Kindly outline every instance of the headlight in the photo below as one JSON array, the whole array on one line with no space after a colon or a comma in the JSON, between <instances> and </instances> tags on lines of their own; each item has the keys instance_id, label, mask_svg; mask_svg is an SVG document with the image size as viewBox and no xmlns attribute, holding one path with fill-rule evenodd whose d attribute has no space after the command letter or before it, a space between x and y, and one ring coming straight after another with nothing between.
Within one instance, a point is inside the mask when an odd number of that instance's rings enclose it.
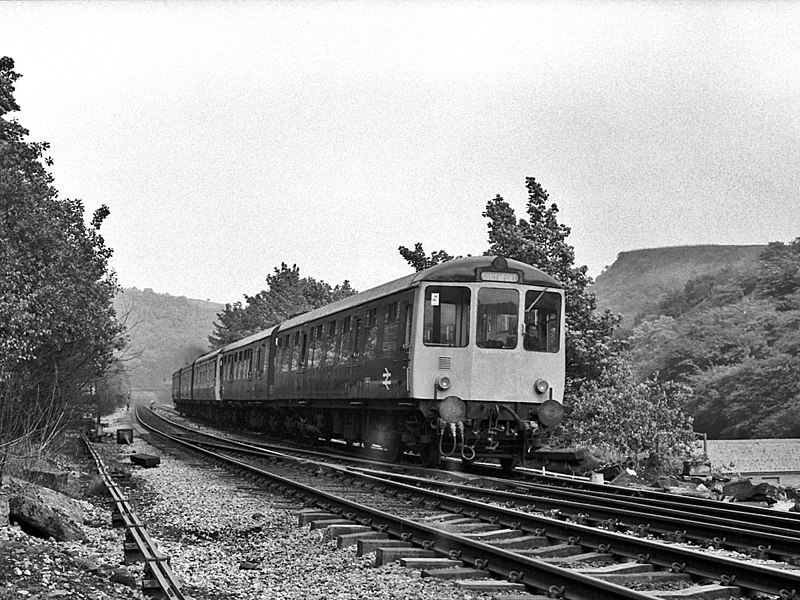
<instances>
[{"instance_id":1,"label":"headlight","mask_svg":"<svg viewBox=\"0 0 800 600\"><path fill-rule=\"evenodd\" d=\"M443 391L448 390L451 386L451 381L449 377L445 375L439 375L436 380L436 387Z\"/></svg>"},{"instance_id":2,"label":"headlight","mask_svg":"<svg viewBox=\"0 0 800 600\"><path fill-rule=\"evenodd\" d=\"M549 389L549 385L547 381L543 379L536 380L534 385L536 392L540 394L544 394Z\"/></svg>"}]
</instances>

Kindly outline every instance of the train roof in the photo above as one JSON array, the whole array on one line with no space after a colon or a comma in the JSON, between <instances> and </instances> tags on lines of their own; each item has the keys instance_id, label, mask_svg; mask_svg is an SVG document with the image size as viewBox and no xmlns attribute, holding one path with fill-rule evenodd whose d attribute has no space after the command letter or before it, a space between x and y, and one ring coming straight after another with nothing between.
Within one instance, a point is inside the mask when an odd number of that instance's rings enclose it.
<instances>
[{"instance_id":1,"label":"train roof","mask_svg":"<svg viewBox=\"0 0 800 600\"><path fill-rule=\"evenodd\" d=\"M476 275L479 270L518 271L521 276L519 283L526 285L534 285L547 287L560 288L564 287L559 281L537 268L517 260L494 256L478 256L452 260L439 264L414 274L414 283L421 281L457 281L472 282L477 281Z\"/></svg>"},{"instance_id":2,"label":"train roof","mask_svg":"<svg viewBox=\"0 0 800 600\"><path fill-rule=\"evenodd\" d=\"M193 367L196 363L211 359L220 353L221 349L217 349L212 351L205 354L201 355L192 361L180 368L183 369Z\"/></svg>"},{"instance_id":3,"label":"train roof","mask_svg":"<svg viewBox=\"0 0 800 600\"><path fill-rule=\"evenodd\" d=\"M292 318L275 327L270 333L278 333L273 330L278 328L281 332L297 325L324 318L335 313L399 292L416 287L423 281L472 282L478 281L477 274L479 270L511 270L519 272L521 277L519 283L560 289L564 286L557 280L537 268L522 262L511 259L499 259L506 262L507 267L502 268L502 262L494 262L499 258L494 256L477 256L451 260L403 277ZM230 350L230 345L225 350Z\"/></svg>"},{"instance_id":4,"label":"train roof","mask_svg":"<svg viewBox=\"0 0 800 600\"><path fill-rule=\"evenodd\" d=\"M269 329L261 331L231 343L223 347L221 350L226 353L258 341L262 339L270 337L272 333L279 327L275 326Z\"/></svg>"},{"instance_id":5,"label":"train roof","mask_svg":"<svg viewBox=\"0 0 800 600\"><path fill-rule=\"evenodd\" d=\"M281 332L294 326L327 316L369 302L373 300L412 288L414 278L417 274L413 273L409 275L354 295L294 317L282 323L278 326Z\"/></svg>"}]
</instances>

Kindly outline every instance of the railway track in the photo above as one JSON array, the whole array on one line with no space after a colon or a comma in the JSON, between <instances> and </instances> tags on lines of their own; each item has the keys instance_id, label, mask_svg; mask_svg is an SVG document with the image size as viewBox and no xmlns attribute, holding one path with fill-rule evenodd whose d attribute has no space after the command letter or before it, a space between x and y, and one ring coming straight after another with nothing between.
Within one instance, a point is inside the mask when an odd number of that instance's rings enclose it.
<instances>
[{"instance_id":1,"label":"railway track","mask_svg":"<svg viewBox=\"0 0 800 600\"><path fill-rule=\"evenodd\" d=\"M301 518L331 527L343 544L357 542L363 552L377 547L376 561L381 562L397 558L434 576L458 578L494 577L504 582L490 585L563 598L732 598L756 594L793 599L800 588L800 575L786 563L776 565L690 548L683 542L694 535L699 519L691 507L681 515L674 507L667 526L643 527L628 521L635 512L637 498L628 498L629 508L596 502L590 493L583 499L562 500L560 506L542 508L522 482L505 482L520 489L510 491L484 477L470 485L360 468L345 467L289 457L257 447L178 431L176 424L155 423L154 415L142 415L149 428L160 429L175 443L180 443L289 495L303 498L309 509ZM779 534L739 521L741 544L764 551L765 535ZM780 540L780 557L790 561L797 556L796 531L792 530ZM652 536L659 528L676 536L672 543ZM708 522L703 527L722 527Z\"/></svg>"}]
</instances>

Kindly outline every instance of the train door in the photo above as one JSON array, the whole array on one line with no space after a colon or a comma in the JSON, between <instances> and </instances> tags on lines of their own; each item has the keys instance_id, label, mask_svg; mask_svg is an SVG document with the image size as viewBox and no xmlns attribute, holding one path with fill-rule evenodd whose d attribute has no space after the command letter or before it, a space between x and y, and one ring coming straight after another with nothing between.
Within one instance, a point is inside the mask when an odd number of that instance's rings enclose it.
<instances>
[{"instance_id":1,"label":"train door","mask_svg":"<svg viewBox=\"0 0 800 600\"><path fill-rule=\"evenodd\" d=\"M275 382L276 374L280 369L278 362L283 355L279 348L280 339L278 335L274 335L270 340L268 347L267 366L267 377L265 398L272 400L275 398Z\"/></svg>"},{"instance_id":2,"label":"train door","mask_svg":"<svg viewBox=\"0 0 800 600\"><path fill-rule=\"evenodd\" d=\"M300 334L300 353L298 369L297 386L297 397L302 399L306 398L305 394L307 389L306 379L307 367L307 332L303 330Z\"/></svg>"},{"instance_id":3,"label":"train door","mask_svg":"<svg viewBox=\"0 0 800 600\"><path fill-rule=\"evenodd\" d=\"M399 391L403 395L410 393L410 380L411 358L412 336L413 314L413 296L411 301L404 305L403 326L403 342L401 348L401 366L404 376L404 388Z\"/></svg>"},{"instance_id":4,"label":"train door","mask_svg":"<svg viewBox=\"0 0 800 600\"><path fill-rule=\"evenodd\" d=\"M361 353L362 321L360 317L354 316L351 337L350 375L348 380L350 384L350 397L360 397L362 388L361 375L361 370L362 360Z\"/></svg>"},{"instance_id":5,"label":"train door","mask_svg":"<svg viewBox=\"0 0 800 600\"><path fill-rule=\"evenodd\" d=\"M222 356L218 354L214 361L214 367L213 400L220 401L221 397L221 390L222 368Z\"/></svg>"}]
</instances>

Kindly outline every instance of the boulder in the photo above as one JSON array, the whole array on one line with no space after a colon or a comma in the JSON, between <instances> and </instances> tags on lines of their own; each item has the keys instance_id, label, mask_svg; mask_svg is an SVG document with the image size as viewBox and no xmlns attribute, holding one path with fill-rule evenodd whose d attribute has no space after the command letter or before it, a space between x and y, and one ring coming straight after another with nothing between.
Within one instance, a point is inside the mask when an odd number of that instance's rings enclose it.
<instances>
[{"instance_id":1,"label":"boulder","mask_svg":"<svg viewBox=\"0 0 800 600\"><path fill-rule=\"evenodd\" d=\"M776 502L781 501L786 499L786 494L782 489L766 482L761 482L753 488L752 500L762 501L766 502L770 505Z\"/></svg>"},{"instance_id":2,"label":"boulder","mask_svg":"<svg viewBox=\"0 0 800 600\"><path fill-rule=\"evenodd\" d=\"M64 467L53 460L43 458L31 458L23 465L21 465L21 472L23 472L25 480L63 493L69 482L70 474Z\"/></svg>"},{"instance_id":3,"label":"boulder","mask_svg":"<svg viewBox=\"0 0 800 600\"><path fill-rule=\"evenodd\" d=\"M11 482L8 487L9 519L17 522L27 531L46 537L52 537L59 541L71 541L85 538L80 524L83 520L83 509L77 502L53 490L20 480L10 478Z\"/></svg>"},{"instance_id":4,"label":"boulder","mask_svg":"<svg viewBox=\"0 0 800 600\"><path fill-rule=\"evenodd\" d=\"M627 487L646 487L645 482L640 478L635 470L631 469L626 469L618 474L611 482L612 485Z\"/></svg>"},{"instance_id":5,"label":"boulder","mask_svg":"<svg viewBox=\"0 0 800 600\"><path fill-rule=\"evenodd\" d=\"M787 493L782 489L766 482L760 482L755 486L750 479L739 479L729 482L723 486L723 491L724 495L732 498L737 502L754 501L752 502L766 503L768 506L776 502L787 499Z\"/></svg>"},{"instance_id":6,"label":"boulder","mask_svg":"<svg viewBox=\"0 0 800 600\"><path fill-rule=\"evenodd\" d=\"M136 577L125 568L117 568L112 571L110 577L110 581L124 585L132 588L136 588Z\"/></svg>"},{"instance_id":7,"label":"boulder","mask_svg":"<svg viewBox=\"0 0 800 600\"><path fill-rule=\"evenodd\" d=\"M41 468L39 469L31 469L25 472L26 479L41 486L44 486L53 490L61 492L66 488L69 480L69 473L65 471L61 471L56 469L49 469Z\"/></svg>"},{"instance_id":8,"label":"boulder","mask_svg":"<svg viewBox=\"0 0 800 600\"><path fill-rule=\"evenodd\" d=\"M750 479L735 479L722 486L724 496L729 497L738 502L746 501L752 497L754 493L754 487Z\"/></svg>"}]
</instances>

